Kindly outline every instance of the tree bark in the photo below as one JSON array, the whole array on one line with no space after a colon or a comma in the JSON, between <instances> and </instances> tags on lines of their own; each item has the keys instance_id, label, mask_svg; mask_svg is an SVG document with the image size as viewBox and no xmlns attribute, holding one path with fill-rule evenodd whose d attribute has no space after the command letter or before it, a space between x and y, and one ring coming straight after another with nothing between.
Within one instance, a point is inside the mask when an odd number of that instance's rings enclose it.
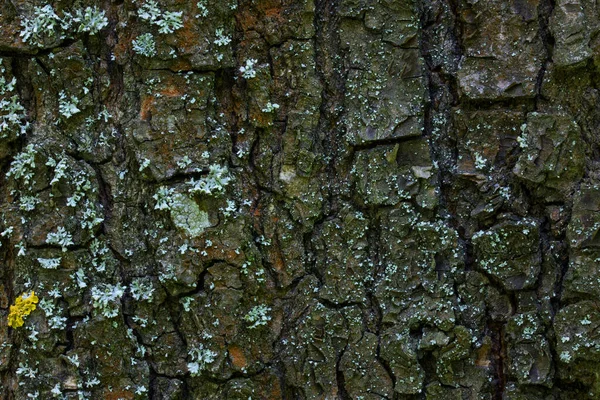
<instances>
[{"instance_id":1,"label":"tree bark","mask_svg":"<svg viewBox=\"0 0 600 400\"><path fill-rule=\"evenodd\" d=\"M151 0L55 1L49 4L3 0L0 18L0 301L0 375L3 399L491 399L600 399L600 246L600 113L599 104L600 8L593 0ZM39 301L29 314L20 305L33 291ZM7 323L22 316L23 327Z\"/></svg>"}]
</instances>

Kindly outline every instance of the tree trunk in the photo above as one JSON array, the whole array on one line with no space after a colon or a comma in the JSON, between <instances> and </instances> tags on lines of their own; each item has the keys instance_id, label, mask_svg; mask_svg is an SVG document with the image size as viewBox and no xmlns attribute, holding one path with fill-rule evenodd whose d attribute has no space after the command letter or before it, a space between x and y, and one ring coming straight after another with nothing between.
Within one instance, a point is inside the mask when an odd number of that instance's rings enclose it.
<instances>
[{"instance_id":1,"label":"tree trunk","mask_svg":"<svg viewBox=\"0 0 600 400\"><path fill-rule=\"evenodd\" d=\"M55 1L49 4L2 0L0 22L0 315L2 399L342 399L600 399L600 154L599 61L600 6L591 0L156 0Z\"/></svg>"}]
</instances>

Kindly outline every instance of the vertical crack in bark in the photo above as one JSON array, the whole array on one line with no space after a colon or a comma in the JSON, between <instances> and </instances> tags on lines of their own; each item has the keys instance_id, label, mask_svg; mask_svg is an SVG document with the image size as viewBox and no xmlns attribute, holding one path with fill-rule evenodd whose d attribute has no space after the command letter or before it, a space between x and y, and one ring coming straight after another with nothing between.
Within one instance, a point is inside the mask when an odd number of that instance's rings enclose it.
<instances>
[{"instance_id":1,"label":"vertical crack in bark","mask_svg":"<svg viewBox=\"0 0 600 400\"><path fill-rule=\"evenodd\" d=\"M100 204L102 205L103 219L101 223L101 229L103 234L108 235L109 233L107 227L111 219L114 205L110 186L105 180L103 176L100 168L96 165L91 165L95 172L98 185L98 193Z\"/></svg>"},{"instance_id":2,"label":"vertical crack in bark","mask_svg":"<svg viewBox=\"0 0 600 400\"><path fill-rule=\"evenodd\" d=\"M235 70L232 68L227 68L225 69L220 69L215 72L215 91L218 105L215 111L216 115L224 114L227 127L231 140L231 156L230 162L231 166L237 166L235 160L234 154L236 154L239 127L238 124L238 119L235 113L234 101L234 97L233 93L235 85Z\"/></svg>"},{"instance_id":3,"label":"vertical crack in bark","mask_svg":"<svg viewBox=\"0 0 600 400\"><path fill-rule=\"evenodd\" d=\"M347 160L343 158L345 153L342 120L342 112L345 95L345 73L341 55L339 31L340 21L337 14L338 0L315 0L315 15L314 24L316 29L315 44L315 62L322 89L320 113L317 127L315 140L320 142L320 149L327 163L325 172L328 185L328 209L323 214L328 215L334 214L339 207L337 203L341 191L339 178L345 176Z\"/></svg>"},{"instance_id":4,"label":"vertical crack in bark","mask_svg":"<svg viewBox=\"0 0 600 400\"><path fill-rule=\"evenodd\" d=\"M538 9L539 36L542 40L546 53L546 58L544 60L536 78L534 105L534 111L538 110L540 100L543 100L542 95L542 87L545 74L549 66L552 62L554 47L554 39L550 31L549 26L550 18L555 6L555 0L541 0Z\"/></svg>"},{"instance_id":5,"label":"vertical crack in bark","mask_svg":"<svg viewBox=\"0 0 600 400\"><path fill-rule=\"evenodd\" d=\"M392 389L395 393L397 379L393 371L389 361L385 359L381 356L381 336L379 331L377 336L378 341L377 345L376 358L386 372L390 378L392 382Z\"/></svg>"},{"instance_id":6,"label":"vertical crack in bark","mask_svg":"<svg viewBox=\"0 0 600 400\"><path fill-rule=\"evenodd\" d=\"M375 284L377 277L382 275L385 269L384 265L381 261L380 250L380 244L382 240L382 232L380 228L380 220L376 214L376 210L367 210L365 214L368 216L369 225L366 233L368 246L367 250L368 252L370 263L373 269L372 273L365 285L365 292L367 300L367 305L369 312L365 319L366 330L376 334L378 337L378 342L382 327L383 313L380 305L375 295ZM379 355L379 343L378 345L377 358L381 363ZM391 379L395 382L395 377L391 375Z\"/></svg>"},{"instance_id":7,"label":"vertical crack in bark","mask_svg":"<svg viewBox=\"0 0 600 400\"><path fill-rule=\"evenodd\" d=\"M8 338L10 348L6 370L2 372L2 385L4 389L2 398L9 400L14 400L13 383L17 381L16 371L17 367L17 354L19 350L19 333L15 330L11 328ZM13 283L14 281L14 274L15 256L13 248L9 247L5 254L4 265L6 294L8 299L14 299L15 296Z\"/></svg>"},{"instance_id":8,"label":"vertical crack in bark","mask_svg":"<svg viewBox=\"0 0 600 400\"><path fill-rule=\"evenodd\" d=\"M344 374L340 367L341 367L341 360L348 348L348 344L340 353L337 358L336 363L336 379L337 391L338 391L337 395L339 400L350 400L351 398L345 386L345 379Z\"/></svg>"},{"instance_id":9,"label":"vertical crack in bark","mask_svg":"<svg viewBox=\"0 0 600 400\"><path fill-rule=\"evenodd\" d=\"M431 157L433 162L438 168L439 202L440 214L450 219L456 230L460 226L453 216L452 212L451 197L448 192L454 183L453 172L456 166L457 152L455 140L451 137L449 125L452 108L459 103L456 78L458 63L462 55L459 32L456 0L447 0L433 1L421 0L418 5L420 16L420 27L419 46L421 55L425 63L424 69L426 80L427 94L424 106L424 135L429 141ZM444 29L443 21L448 21L451 25L446 27L443 35L438 34L440 29ZM449 41L449 47L442 41ZM439 59L446 61L439 65ZM438 62L432 58L436 54Z\"/></svg>"},{"instance_id":10,"label":"vertical crack in bark","mask_svg":"<svg viewBox=\"0 0 600 400\"><path fill-rule=\"evenodd\" d=\"M489 332L492 341L491 358L494 374L494 379L492 383L493 387L493 400L503 400L506 386L505 366L506 352L506 346L504 336L504 325L500 322L490 322L488 325Z\"/></svg>"},{"instance_id":11,"label":"vertical crack in bark","mask_svg":"<svg viewBox=\"0 0 600 400\"><path fill-rule=\"evenodd\" d=\"M442 0L434 1L422 0L417 3L420 18L419 43L420 54L424 61L424 69L427 90L424 107L424 135L429 141L431 160L437 168L438 184L438 213L457 231L464 258L465 269L470 271L474 262L470 240L465 239L464 230L453 212L455 208L452 188L456 179L454 175L458 155L456 142L452 137L450 127L453 107L459 104L456 74L459 62L463 52L460 41L460 29L458 21L458 0ZM417 359L425 373L423 385L423 394L427 385L436 380L435 358L431 352L425 352Z\"/></svg>"},{"instance_id":12,"label":"vertical crack in bark","mask_svg":"<svg viewBox=\"0 0 600 400\"><path fill-rule=\"evenodd\" d=\"M422 368L424 373L423 386L422 392L423 394L427 393L427 386L435 381L437 376L436 369L436 358L434 354L431 350L425 350L423 351L419 350L419 356L418 361ZM421 326L419 336L423 338L423 329Z\"/></svg>"}]
</instances>

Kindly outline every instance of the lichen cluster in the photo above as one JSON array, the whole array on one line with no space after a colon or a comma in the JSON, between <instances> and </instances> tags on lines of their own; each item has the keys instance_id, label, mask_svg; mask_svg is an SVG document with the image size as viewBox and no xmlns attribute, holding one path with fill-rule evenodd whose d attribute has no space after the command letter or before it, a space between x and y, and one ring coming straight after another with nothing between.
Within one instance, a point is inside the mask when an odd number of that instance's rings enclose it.
<instances>
[{"instance_id":1,"label":"lichen cluster","mask_svg":"<svg viewBox=\"0 0 600 400\"><path fill-rule=\"evenodd\" d=\"M0 331L0 398L13 399L299 399L599 399L600 350L600 107L600 7L593 0L208 0L37 1L11 0L0 14L0 312L7 323Z\"/></svg>"},{"instance_id":2,"label":"lichen cluster","mask_svg":"<svg viewBox=\"0 0 600 400\"><path fill-rule=\"evenodd\" d=\"M36 309L36 305L39 300L33 290L29 294L25 293L15 299L15 304L10 306L10 310L8 316L8 326L13 328L17 328L23 326L24 322L24 318L28 316L30 313Z\"/></svg>"}]
</instances>

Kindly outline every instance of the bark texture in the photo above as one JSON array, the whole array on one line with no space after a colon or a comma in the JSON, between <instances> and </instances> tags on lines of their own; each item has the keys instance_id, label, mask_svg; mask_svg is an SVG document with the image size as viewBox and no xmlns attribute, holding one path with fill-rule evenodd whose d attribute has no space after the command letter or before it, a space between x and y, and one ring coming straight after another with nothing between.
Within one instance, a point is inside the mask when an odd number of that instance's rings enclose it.
<instances>
[{"instance_id":1,"label":"bark texture","mask_svg":"<svg viewBox=\"0 0 600 400\"><path fill-rule=\"evenodd\" d=\"M0 374L2 399L408 399L533 399L600 399L600 5L594 0L135 0L32 1L0 0ZM17 298L33 291L40 301L21 327L7 327L8 316Z\"/></svg>"}]
</instances>

